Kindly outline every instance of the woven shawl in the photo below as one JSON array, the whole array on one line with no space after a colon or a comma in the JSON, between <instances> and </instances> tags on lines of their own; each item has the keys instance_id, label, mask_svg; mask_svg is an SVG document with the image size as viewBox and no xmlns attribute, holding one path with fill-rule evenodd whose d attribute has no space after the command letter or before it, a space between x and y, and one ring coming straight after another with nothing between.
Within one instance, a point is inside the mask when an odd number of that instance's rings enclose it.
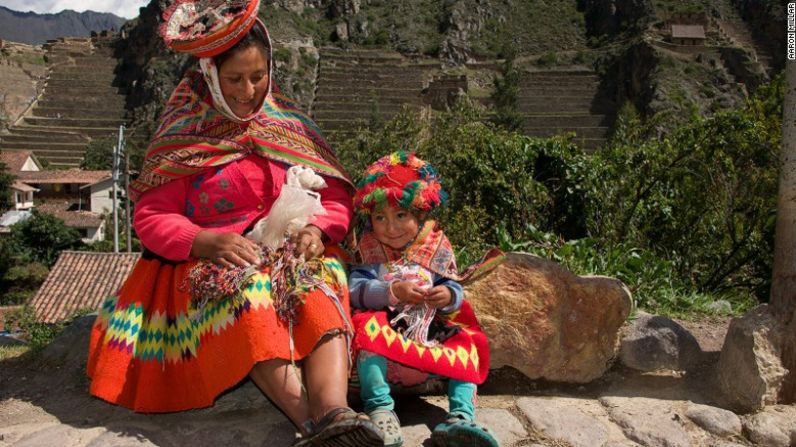
<instances>
[{"instance_id":1,"label":"woven shawl","mask_svg":"<svg viewBox=\"0 0 796 447\"><path fill-rule=\"evenodd\" d=\"M469 282L489 272L505 259L504 253L496 248L490 250L477 262L469 266L460 273L457 268L454 251L451 244L438 225L436 221L429 219L424 224L413 242L403 249L395 249L383 244L376 239L371 231L364 234L358 246L357 250L361 263L372 264L381 264L389 262L407 261L415 263L443 277L462 282Z\"/></svg>"},{"instance_id":2,"label":"woven shawl","mask_svg":"<svg viewBox=\"0 0 796 447\"><path fill-rule=\"evenodd\" d=\"M343 167L315 124L305 113L301 112L293 101L279 93L276 89L266 97L261 110L254 118L246 122L234 122L220 113L213 105L212 96L200 72L189 72L172 94L160 119L161 124L148 147L141 174L129 187L130 198L134 201L144 192L156 186L243 158L251 154L290 165L299 165L313 169L318 174L340 179L353 186Z\"/></svg>"}]
</instances>

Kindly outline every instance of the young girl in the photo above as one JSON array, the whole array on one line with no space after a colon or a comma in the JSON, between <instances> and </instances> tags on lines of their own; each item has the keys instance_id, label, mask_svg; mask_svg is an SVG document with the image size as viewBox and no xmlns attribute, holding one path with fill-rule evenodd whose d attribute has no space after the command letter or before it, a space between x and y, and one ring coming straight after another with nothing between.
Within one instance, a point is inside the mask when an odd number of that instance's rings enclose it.
<instances>
[{"instance_id":1,"label":"young girl","mask_svg":"<svg viewBox=\"0 0 796 447\"><path fill-rule=\"evenodd\" d=\"M414 386L437 376L448 379L449 412L445 420L434 428L432 438L438 445L457 446L498 446L497 442L488 430L474 423L477 384L485 381L489 365L488 345L469 304L463 298L463 288L457 280L467 279L483 269L468 269L470 274L459 276L452 247L434 220L427 219L429 213L447 199L436 172L430 165L411 154L396 152L380 159L366 170L354 198L354 206L366 229L357 250L361 264L352 267L350 282L351 307L362 310L353 317L355 332L354 345L364 410L383 432L386 446L401 446L403 441L390 390L391 385ZM483 262L476 267L484 267L490 263Z\"/></svg>"}]
</instances>

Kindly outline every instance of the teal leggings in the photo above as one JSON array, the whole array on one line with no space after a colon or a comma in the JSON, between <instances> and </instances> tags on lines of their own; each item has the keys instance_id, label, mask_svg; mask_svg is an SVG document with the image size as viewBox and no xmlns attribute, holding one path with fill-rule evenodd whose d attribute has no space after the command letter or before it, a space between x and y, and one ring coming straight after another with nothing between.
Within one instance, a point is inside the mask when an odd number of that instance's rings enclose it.
<instances>
[{"instance_id":1,"label":"teal leggings","mask_svg":"<svg viewBox=\"0 0 796 447\"><path fill-rule=\"evenodd\" d=\"M378 409L394 410L394 401L390 394L390 386L387 380L387 359L382 356L363 351L364 355L360 355L357 360L357 367L361 389L360 393L362 398L365 412L369 413ZM474 421L474 405L477 387L474 383L460 381L455 379L450 379L448 385L449 415L460 417L468 421Z\"/></svg>"}]
</instances>

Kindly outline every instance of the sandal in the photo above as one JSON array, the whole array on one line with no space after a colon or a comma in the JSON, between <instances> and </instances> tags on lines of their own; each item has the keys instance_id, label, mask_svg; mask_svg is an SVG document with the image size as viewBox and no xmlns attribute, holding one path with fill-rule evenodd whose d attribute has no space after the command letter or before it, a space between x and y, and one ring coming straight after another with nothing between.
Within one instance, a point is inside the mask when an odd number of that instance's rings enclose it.
<instances>
[{"instance_id":1,"label":"sandal","mask_svg":"<svg viewBox=\"0 0 796 447\"><path fill-rule=\"evenodd\" d=\"M367 413L373 423L377 426L384 436L384 447L399 447L403 445L403 440L400 423L398 418L394 411L387 409L378 409Z\"/></svg>"},{"instance_id":2,"label":"sandal","mask_svg":"<svg viewBox=\"0 0 796 447\"><path fill-rule=\"evenodd\" d=\"M358 413L347 407L339 407L330 411L316 423L311 420L304 422L304 428L308 434L299 439L293 446L298 447L382 447L384 443L382 434L366 415Z\"/></svg>"},{"instance_id":3,"label":"sandal","mask_svg":"<svg viewBox=\"0 0 796 447\"><path fill-rule=\"evenodd\" d=\"M458 447L499 447L498 443L489 430L471 421L468 421L460 417L453 416L448 418L445 422L438 424L433 431L431 439L437 446Z\"/></svg>"}]
</instances>

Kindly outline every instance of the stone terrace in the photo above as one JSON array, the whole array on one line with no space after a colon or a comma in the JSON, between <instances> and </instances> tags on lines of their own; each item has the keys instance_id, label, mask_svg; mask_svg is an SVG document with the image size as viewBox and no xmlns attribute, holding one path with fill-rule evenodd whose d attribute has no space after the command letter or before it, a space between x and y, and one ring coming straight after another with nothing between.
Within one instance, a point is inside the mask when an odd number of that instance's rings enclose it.
<instances>
[{"instance_id":1,"label":"stone terrace","mask_svg":"<svg viewBox=\"0 0 796 447\"><path fill-rule=\"evenodd\" d=\"M333 141L344 137L361 125L373 120L385 120L394 116L405 105L419 109L424 105L423 91L434 74L440 71L440 63L435 60L414 60L393 52L368 50L342 50L330 48L325 48L320 51L319 71L314 100L310 110L311 115L327 136Z\"/></svg>"},{"instance_id":2,"label":"stone terrace","mask_svg":"<svg viewBox=\"0 0 796 447\"><path fill-rule=\"evenodd\" d=\"M522 75L519 87L518 107L524 118L523 132L530 136L546 137L571 132L576 134L575 142L588 150L594 150L603 144L608 135L613 119L615 108L613 102L601 94L599 78L594 72L586 70L553 70L528 72Z\"/></svg>"},{"instance_id":3,"label":"stone terrace","mask_svg":"<svg viewBox=\"0 0 796 447\"><path fill-rule=\"evenodd\" d=\"M92 139L113 135L124 122L124 95L113 85L116 60L112 55L111 40L104 38L62 38L45 45L47 52L46 56L50 71L43 93L33 107L21 120L11 127L9 135L3 135L0 144L1 150L32 150L40 160L46 160L52 168L65 168L78 167L83 159L88 144Z\"/></svg>"}]
</instances>

